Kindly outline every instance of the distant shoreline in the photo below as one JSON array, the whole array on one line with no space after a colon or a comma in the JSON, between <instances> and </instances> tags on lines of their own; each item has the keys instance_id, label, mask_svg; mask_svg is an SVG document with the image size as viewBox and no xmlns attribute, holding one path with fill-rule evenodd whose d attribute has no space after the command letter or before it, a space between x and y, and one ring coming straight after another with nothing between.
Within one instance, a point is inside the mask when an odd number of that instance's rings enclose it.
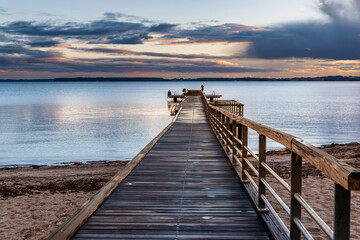
<instances>
[{"instance_id":1,"label":"distant shoreline","mask_svg":"<svg viewBox=\"0 0 360 240\"><path fill-rule=\"evenodd\" d=\"M311 81L325 81L329 82L338 81L360 81L360 76L325 76L321 77L316 77L308 78L304 77L294 78L176 78L172 79L158 78L135 78L119 77L121 78L112 77L108 78L104 77L86 78L87 77L65 78L37 79L0 79L0 82L145 82L149 81L154 82L168 82L191 81L245 81L250 81L273 82L278 81L295 82L302 81L306 82Z\"/></svg>"}]
</instances>

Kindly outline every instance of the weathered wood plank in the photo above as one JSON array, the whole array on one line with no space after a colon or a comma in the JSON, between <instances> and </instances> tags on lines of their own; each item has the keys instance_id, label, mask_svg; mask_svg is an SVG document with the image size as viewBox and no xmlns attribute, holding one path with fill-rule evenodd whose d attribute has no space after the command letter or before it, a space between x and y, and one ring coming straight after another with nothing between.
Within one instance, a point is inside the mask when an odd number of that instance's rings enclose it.
<instances>
[{"instance_id":1,"label":"weathered wood plank","mask_svg":"<svg viewBox=\"0 0 360 240\"><path fill-rule=\"evenodd\" d=\"M72 239L270 239L269 235L252 204L244 188L215 137L209 125L199 96L190 96L183 103L183 108L176 121L171 127L152 148L146 156L129 175L112 193L77 232Z\"/></svg>"},{"instance_id":2,"label":"weathered wood plank","mask_svg":"<svg viewBox=\"0 0 360 240\"><path fill-rule=\"evenodd\" d=\"M55 231L50 235L48 239L55 240L60 240L69 239L83 224L92 214L104 201L123 180L130 174L143 159L146 155L161 138L171 127L175 122L178 116L177 115L171 123L166 127L152 140L128 163L124 169L120 171L103 187L93 196L86 202L65 222ZM178 114L181 112L180 110Z\"/></svg>"}]
</instances>

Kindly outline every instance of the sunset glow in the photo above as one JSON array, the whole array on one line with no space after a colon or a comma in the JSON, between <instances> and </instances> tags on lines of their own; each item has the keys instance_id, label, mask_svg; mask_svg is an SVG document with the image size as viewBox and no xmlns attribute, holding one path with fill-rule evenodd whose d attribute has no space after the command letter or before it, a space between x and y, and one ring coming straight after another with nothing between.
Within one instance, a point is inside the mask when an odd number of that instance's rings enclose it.
<instances>
[{"instance_id":1,"label":"sunset glow","mask_svg":"<svg viewBox=\"0 0 360 240\"><path fill-rule=\"evenodd\" d=\"M272 8L265 0L250 4L240 1L227 0L220 4L213 1L196 1L190 11L183 6L174 3L172 9L170 4L160 0L152 1L105 1L102 7L92 1L77 1L74 9L69 1L62 1L62 5L41 1L32 1L32 7L28 2L19 0L5 1L0 2L0 79L72 77L141 77L145 76L171 78L220 77L310 77L330 75L360 75L360 3L356 0L313 1L279 1ZM283 14L268 14L278 8L281 2ZM152 15L150 10L158 6ZM209 14L203 11L204 4ZM173 11L177 6L178 12Z\"/></svg>"}]
</instances>

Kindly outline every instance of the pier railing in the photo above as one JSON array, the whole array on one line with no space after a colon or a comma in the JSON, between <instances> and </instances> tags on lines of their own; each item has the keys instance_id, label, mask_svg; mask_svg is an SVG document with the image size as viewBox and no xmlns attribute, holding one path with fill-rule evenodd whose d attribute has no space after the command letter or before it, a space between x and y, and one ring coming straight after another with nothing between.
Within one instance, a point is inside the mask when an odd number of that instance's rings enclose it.
<instances>
[{"instance_id":1,"label":"pier railing","mask_svg":"<svg viewBox=\"0 0 360 240\"><path fill-rule=\"evenodd\" d=\"M235 115L241 116L242 118L243 114L243 109L244 105L243 104L233 100L217 100L219 101L210 102L213 106L220 107L220 108L225 110Z\"/></svg>"},{"instance_id":2,"label":"pier railing","mask_svg":"<svg viewBox=\"0 0 360 240\"><path fill-rule=\"evenodd\" d=\"M329 238L338 240L350 238L350 190L360 190L360 171L347 164L341 162L332 156L299 138L248 119L223 109L218 105L209 103L204 93L199 90L209 122L213 130L243 182L263 218L276 238L283 239L301 239L302 234L307 239L314 239L301 221L302 209L306 211ZM325 222L313 209L304 198L302 194L302 159L314 166L323 173L335 183L334 206L334 224L333 229L329 226ZM289 184L272 169L266 162L266 141L267 137L281 144L291 151L291 180ZM274 189L266 178L267 174L272 175L287 191L290 196L290 208ZM266 195L266 189L290 217L290 229L278 214ZM258 133L259 153L255 154L248 146L248 132L250 128Z\"/></svg>"}]
</instances>

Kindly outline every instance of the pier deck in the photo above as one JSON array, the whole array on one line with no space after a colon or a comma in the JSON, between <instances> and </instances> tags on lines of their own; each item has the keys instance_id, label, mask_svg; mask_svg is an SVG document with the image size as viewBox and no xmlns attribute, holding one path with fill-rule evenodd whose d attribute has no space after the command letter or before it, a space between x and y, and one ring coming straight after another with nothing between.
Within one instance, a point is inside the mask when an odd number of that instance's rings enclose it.
<instances>
[{"instance_id":1,"label":"pier deck","mask_svg":"<svg viewBox=\"0 0 360 240\"><path fill-rule=\"evenodd\" d=\"M176 121L125 180L121 183L76 233L72 239L231 239L271 239L252 204L242 184L238 178L208 123L200 96L189 96L183 104L183 108Z\"/></svg>"}]
</instances>

